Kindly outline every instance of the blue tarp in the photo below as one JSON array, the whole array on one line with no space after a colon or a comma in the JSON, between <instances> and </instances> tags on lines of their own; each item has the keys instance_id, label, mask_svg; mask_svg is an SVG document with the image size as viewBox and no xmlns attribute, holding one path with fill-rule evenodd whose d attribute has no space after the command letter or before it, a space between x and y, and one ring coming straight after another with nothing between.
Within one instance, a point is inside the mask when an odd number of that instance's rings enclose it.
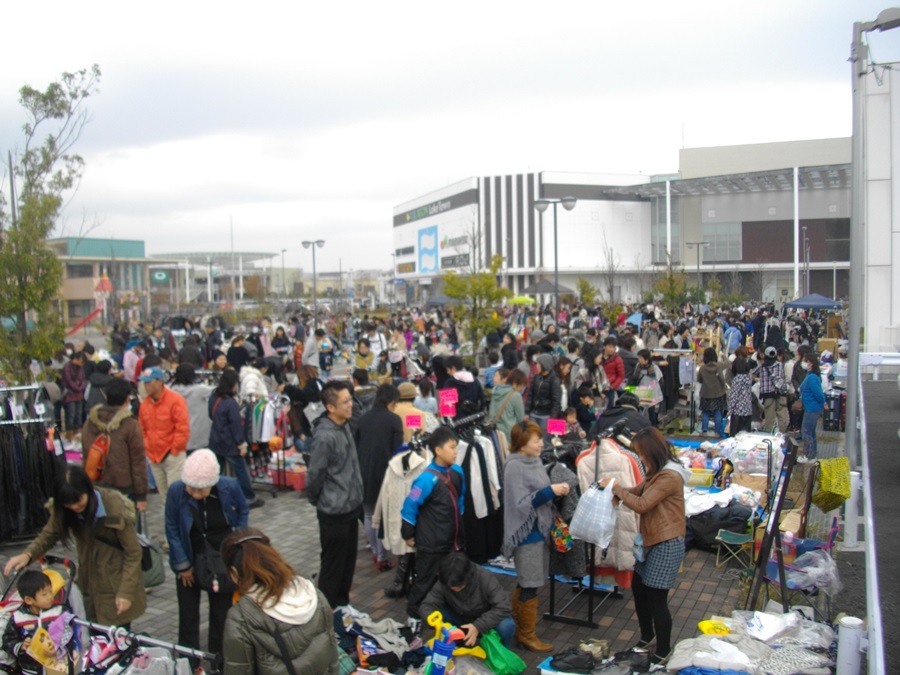
<instances>
[{"instance_id":1,"label":"blue tarp","mask_svg":"<svg viewBox=\"0 0 900 675\"><path fill-rule=\"evenodd\" d=\"M816 293L785 303L784 307L795 309L841 309L841 303L825 296Z\"/></svg>"}]
</instances>

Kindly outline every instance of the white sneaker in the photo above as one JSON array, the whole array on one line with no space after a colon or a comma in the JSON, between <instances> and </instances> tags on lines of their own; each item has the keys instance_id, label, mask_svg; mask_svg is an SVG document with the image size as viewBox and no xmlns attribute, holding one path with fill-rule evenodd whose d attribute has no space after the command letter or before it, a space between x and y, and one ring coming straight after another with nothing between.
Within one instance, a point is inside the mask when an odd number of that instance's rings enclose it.
<instances>
[{"instance_id":1,"label":"white sneaker","mask_svg":"<svg viewBox=\"0 0 900 675\"><path fill-rule=\"evenodd\" d=\"M406 626L411 629L414 635L418 635L420 633L422 626L422 622L419 618L409 617L407 619Z\"/></svg>"}]
</instances>

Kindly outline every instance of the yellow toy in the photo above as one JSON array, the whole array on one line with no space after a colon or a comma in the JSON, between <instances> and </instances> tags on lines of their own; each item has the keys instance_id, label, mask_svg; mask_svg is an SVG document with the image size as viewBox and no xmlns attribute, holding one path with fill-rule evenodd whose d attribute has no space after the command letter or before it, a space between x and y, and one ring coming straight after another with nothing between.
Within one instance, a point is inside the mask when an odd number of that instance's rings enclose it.
<instances>
[{"instance_id":1,"label":"yellow toy","mask_svg":"<svg viewBox=\"0 0 900 675\"><path fill-rule=\"evenodd\" d=\"M427 624L435 628L435 636L426 642L428 647L433 653L435 642L447 642L461 640L465 638L465 632L449 623L444 622L442 613L439 611L434 611L426 619ZM453 652L453 656L459 656L468 655L482 659L486 659L486 653L482 647L476 645L475 647L465 647L467 646L456 647Z\"/></svg>"}]
</instances>

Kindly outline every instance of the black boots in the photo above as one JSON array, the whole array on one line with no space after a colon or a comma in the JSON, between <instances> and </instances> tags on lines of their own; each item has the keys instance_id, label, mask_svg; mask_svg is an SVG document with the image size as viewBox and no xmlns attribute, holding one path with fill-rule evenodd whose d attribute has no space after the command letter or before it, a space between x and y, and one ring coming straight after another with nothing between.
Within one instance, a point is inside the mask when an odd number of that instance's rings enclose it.
<instances>
[{"instance_id":1,"label":"black boots","mask_svg":"<svg viewBox=\"0 0 900 675\"><path fill-rule=\"evenodd\" d=\"M405 596L411 584L411 578L414 572L414 553L398 556L395 576L390 586L385 589L384 593L387 598L396 598Z\"/></svg>"}]
</instances>

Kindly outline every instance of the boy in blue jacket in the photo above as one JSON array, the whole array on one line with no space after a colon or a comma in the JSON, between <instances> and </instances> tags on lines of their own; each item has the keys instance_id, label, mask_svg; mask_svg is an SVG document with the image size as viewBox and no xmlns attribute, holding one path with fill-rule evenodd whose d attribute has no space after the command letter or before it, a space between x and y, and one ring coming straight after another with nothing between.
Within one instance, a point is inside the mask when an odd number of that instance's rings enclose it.
<instances>
[{"instance_id":1,"label":"boy in blue jacket","mask_svg":"<svg viewBox=\"0 0 900 675\"><path fill-rule=\"evenodd\" d=\"M462 518L464 509L465 479L461 468L455 464L457 453L457 437L453 430L446 426L440 426L431 435L427 444L434 454L434 459L425 470L415 480L401 510L402 521L401 534L408 544L416 548L415 564L416 576L408 595L408 625L417 633L422 626L418 607L430 590L435 581L442 557L451 551L464 550L464 536Z\"/></svg>"}]
</instances>

